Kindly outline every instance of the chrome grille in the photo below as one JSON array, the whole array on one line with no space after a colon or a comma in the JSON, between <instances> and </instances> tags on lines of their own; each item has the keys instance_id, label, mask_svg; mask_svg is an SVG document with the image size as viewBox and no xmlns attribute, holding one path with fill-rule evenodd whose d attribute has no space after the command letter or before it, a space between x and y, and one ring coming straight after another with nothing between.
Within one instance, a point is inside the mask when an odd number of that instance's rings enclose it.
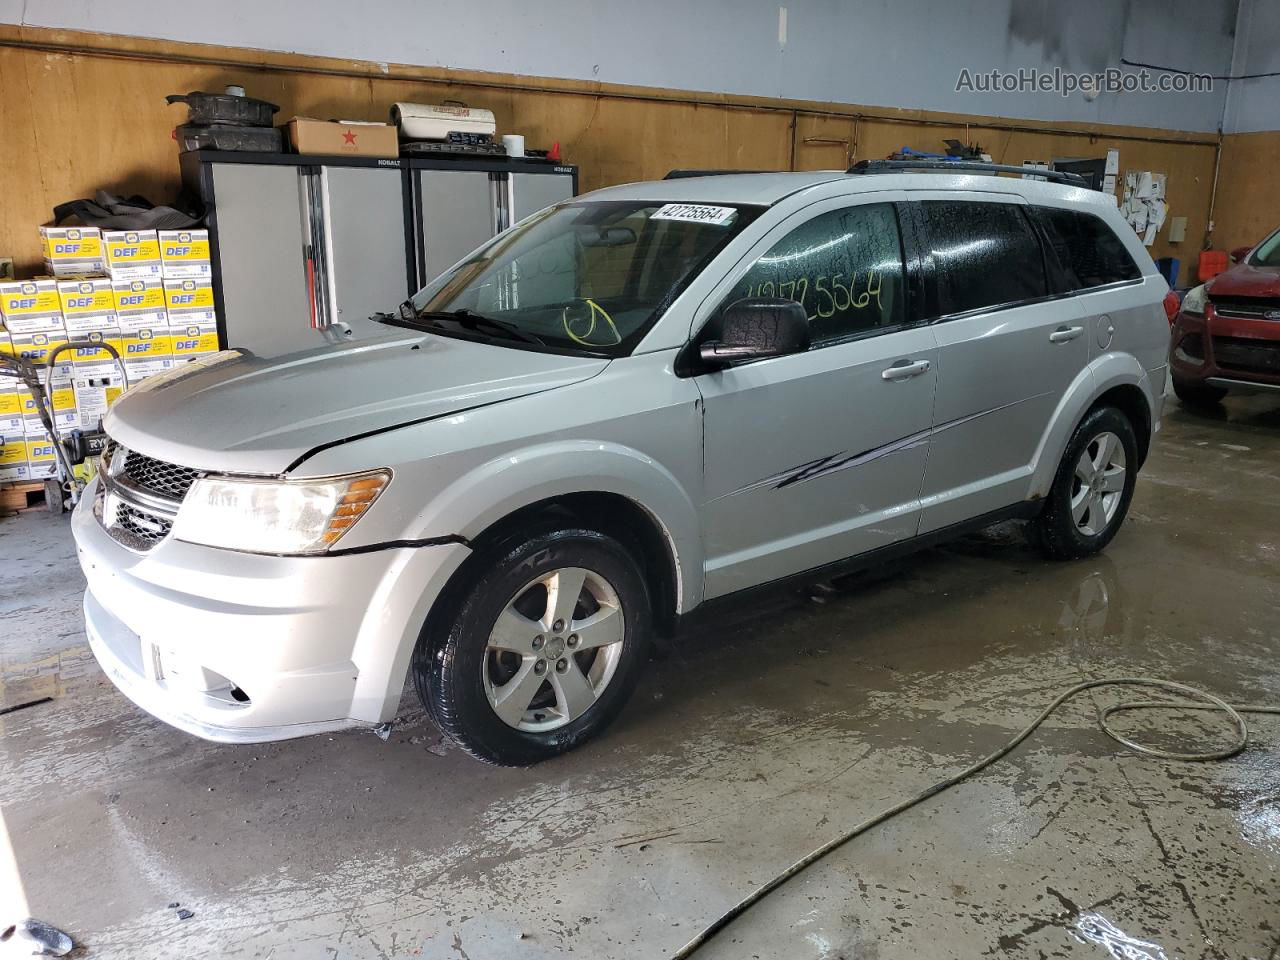
<instances>
[{"instance_id":1,"label":"chrome grille","mask_svg":"<svg viewBox=\"0 0 1280 960\"><path fill-rule=\"evenodd\" d=\"M1216 311L1220 316L1240 319L1280 321L1280 299L1257 297L1209 297Z\"/></svg>"},{"instance_id":2,"label":"chrome grille","mask_svg":"<svg viewBox=\"0 0 1280 960\"><path fill-rule=\"evenodd\" d=\"M123 462L113 472L113 476L122 474L143 490L165 498L181 501L194 481L204 474L199 471L160 460L129 450L111 439L103 456L104 467L118 456L123 456Z\"/></svg>"},{"instance_id":3,"label":"chrome grille","mask_svg":"<svg viewBox=\"0 0 1280 960\"><path fill-rule=\"evenodd\" d=\"M134 452L110 439L99 461L100 481L94 505L94 514L111 537L128 548L141 552L149 550L169 535L179 506L193 482L204 474L200 471L172 464Z\"/></svg>"}]
</instances>

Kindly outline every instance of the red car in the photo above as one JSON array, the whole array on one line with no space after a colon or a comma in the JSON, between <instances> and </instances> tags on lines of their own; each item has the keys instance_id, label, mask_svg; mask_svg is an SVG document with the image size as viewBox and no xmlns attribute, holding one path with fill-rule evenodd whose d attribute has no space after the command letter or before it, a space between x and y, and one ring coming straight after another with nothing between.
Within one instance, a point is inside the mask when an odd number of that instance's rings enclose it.
<instances>
[{"instance_id":1,"label":"red car","mask_svg":"<svg viewBox=\"0 0 1280 960\"><path fill-rule=\"evenodd\" d=\"M1275 391L1280 395L1280 229L1253 249L1232 251L1237 265L1187 293L1173 323L1170 364L1174 391L1185 404L1209 404L1218 402L1230 391Z\"/></svg>"}]
</instances>

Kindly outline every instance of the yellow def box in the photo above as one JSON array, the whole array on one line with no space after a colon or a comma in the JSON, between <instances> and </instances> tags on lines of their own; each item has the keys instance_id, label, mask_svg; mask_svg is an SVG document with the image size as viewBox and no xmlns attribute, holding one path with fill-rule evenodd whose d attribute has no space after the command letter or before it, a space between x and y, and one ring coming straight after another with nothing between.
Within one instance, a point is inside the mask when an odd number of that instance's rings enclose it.
<instances>
[{"instance_id":1,"label":"yellow def box","mask_svg":"<svg viewBox=\"0 0 1280 960\"><path fill-rule=\"evenodd\" d=\"M31 479L27 456L25 435L20 433L0 435L0 481L9 482L24 482Z\"/></svg>"},{"instance_id":2,"label":"yellow def box","mask_svg":"<svg viewBox=\"0 0 1280 960\"><path fill-rule=\"evenodd\" d=\"M28 434L25 441L26 455L30 480L44 479L56 476L57 470L56 456L52 439L46 431L38 434Z\"/></svg>"},{"instance_id":3,"label":"yellow def box","mask_svg":"<svg viewBox=\"0 0 1280 960\"><path fill-rule=\"evenodd\" d=\"M162 280L156 277L142 279L122 280L112 280L118 326L122 332L166 326L169 320L165 304L165 291Z\"/></svg>"},{"instance_id":4,"label":"yellow def box","mask_svg":"<svg viewBox=\"0 0 1280 960\"><path fill-rule=\"evenodd\" d=\"M162 271L159 242L155 230L127 231L103 231L103 239L107 272L113 280L156 278L161 277Z\"/></svg>"},{"instance_id":5,"label":"yellow def box","mask_svg":"<svg viewBox=\"0 0 1280 960\"><path fill-rule=\"evenodd\" d=\"M196 278L211 278L211 263L208 230L159 230L158 235L161 254L163 276L167 279Z\"/></svg>"},{"instance_id":6,"label":"yellow def box","mask_svg":"<svg viewBox=\"0 0 1280 960\"><path fill-rule=\"evenodd\" d=\"M199 317L200 320L215 320L214 299L211 278L164 279L164 281L165 298L170 324L177 325L184 323L195 314L208 315Z\"/></svg>"},{"instance_id":7,"label":"yellow def box","mask_svg":"<svg viewBox=\"0 0 1280 960\"><path fill-rule=\"evenodd\" d=\"M215 321L210 320L203 320L182 325L171 323L169 328L173 355L176 363L182 363L218 352L218 335Z\"/></svg>"},{"instance_id":8,"label":"yellow def box","mask_svg":"<svg viewBox=\"0 0 1280 960\"><path fill-rule=\"evenodd\" d=\"M100 429L101 421L110 407L127 387L121 374L116 373L111 375L86 377L77 376L73 381L73 385L81 422L81 429L90 431Z\"/></svg>"},{"instance_id":9,"label":"yellow def box","mask_svg":"<svg viewBox=\"0 0 1280 960\"><path fill-rule=\"evenodd\" d=\"M75 227L41 226L39 230L42 242L46 272L55 278L79 274L101 274L105 269L105 264L101 230L96 227Z\"/></svg>"},{"instance_id":10,"label":"yellow def box","mask_svg":"<svg viewBox=\"0 0 1280 960\"><path fill-rule=\"evenodd\" d=\"M12 335L59 331L64 328L61 303L56 280L50 278L25 281L9 281L0 283L0 312L7 330Z\"/></svg>"},{"instance_id":11,"label":"yellow def box","mask_svg":"<svg viewBox=\"0 0 1280 960\"><path fill-rule=\"evenodd\" d=\"M117 329L102 331L94 331L78 336L76 340L87 345L77 347L70 352L74 377L89 377L117 375L123 375L123 348L121 332ZM88 346L87 344L107 345L113 348L120 357L119 361L100 346Z\"/></svg>"},{"instance_id":12,"label":"yellow def box","mask_svg":"<svg viewBox=\"0 0 1280 960\"><path fill-rule=\"evenodd\" d=\"M52 394L52 416L60 434L81 427L72 381L68 379L54 379L51 389L46 388L45 399L47 404ZM23 431L28 437L41 435L46 432L34 398L28 391L21 396L23 419Z\"/></svg>"},{"instance_id":13,"label":"yellow def box","mask_svg":"<svg viewBox=\"0 0 1280 960\"><path fill-rule=\"evenodd\" d=\"M111 280L104 277L84 277L57 281L65 327L71 339L78 339L85 333L116 328L115 296Z\"/></svg>"},{"instance_id":14,"label":"yellow def box","mask_svg":"<svg viewBox=\"0 0 1280 960\"><path fill-rule=\"evenodd\" d=\"M167 325L122 332L121 337L126 377L130 386L137 384L148 377L171 369L173 362L170 335Z\"/></svg>"},{"instance_id":15,"label":"yellow def box","mask_svg":"<svg viewBox=\"0 0 1280 960\"><path fill-rule=\"evenodd\" d=\"M27 393L26 387L19 384L15 378L0 377L0 437L21 435L25 433L22 397Z\"/></svg>"},{"instance_id":16,"label":"yellow def box","mask_svg":"<svg viewBox=\"0 0 1280 960\"><path fill-rule=\"evenodd\" d=\"M23 357L39 368L42 376L48 377L47 361L50 354L57 347L69 341L64 329L60 327L56 331L24 334L15 334L11 337L15 355ZM56 378L70 378L72 363L70 351L62 351L52 374Z\"/></svg>"}]
</instances>

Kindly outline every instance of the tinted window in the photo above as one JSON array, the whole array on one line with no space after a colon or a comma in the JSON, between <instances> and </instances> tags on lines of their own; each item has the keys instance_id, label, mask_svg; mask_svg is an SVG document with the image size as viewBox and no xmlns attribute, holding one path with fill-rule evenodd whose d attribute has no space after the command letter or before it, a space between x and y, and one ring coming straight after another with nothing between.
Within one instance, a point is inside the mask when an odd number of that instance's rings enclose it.
<instances>
[{"instance_id":1,"label":"tinted window","mask_svg":"<svg viewBox=\"0 0 1280 960\"><path fill-rule=\"evenodd\" d=\"M805 308L809 320L811 341L817 344L903 323L904 317L903 271L900 236L896 215L891 204L869 204L833 211L813 218L784 237L754 264L726 299L726 304L751 296L778 297L795 300Z\"/></svg>"},{"instance_id":2,"label":"tinted window","mask_svg":"<svg viewBox=\"0 0 1280 960\"><path fill-rule=\"evenodd\" d=\"M1042 247L1023 211L1015 204L957 201L920 201L928 233L937 293L936 313L943 315L988 308L1047 295Z\"/></svg>"},{"instance_id":3,"label":"tinted window","mask_svg":"<svg viewBox=\"0 0 1280 960\"><path fill-rule=\"evenodd\" d=\"M1092 214L1069 210L1042 207L1037 209L1052 247L1073 289L1088 288L1138 278L1140 273L1122 242L1102 219Z\"/></svg>"}]
</instances>

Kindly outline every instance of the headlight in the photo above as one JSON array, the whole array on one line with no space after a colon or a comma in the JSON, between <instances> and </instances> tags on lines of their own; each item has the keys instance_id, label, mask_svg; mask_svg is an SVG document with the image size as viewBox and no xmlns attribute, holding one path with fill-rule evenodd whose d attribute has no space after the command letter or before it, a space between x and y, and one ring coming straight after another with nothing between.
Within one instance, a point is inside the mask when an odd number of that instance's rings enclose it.
<instances>
[{"instance_id":1,"label":"headlight","mask_svg":"<svg viewBox=\"0 0 1280 960\"><path fill-rule=\"evenodd\" d=\"M1182 311L1194 316L1203 316L1205 312L1207 299L1206 294L1206 286L1203 284L1192 289L1184 296L1181 306Z\"/></svg>"},{"instance_id":2,"label":"headlight","mask_svg":"<svg viewBox=\"0 0 1280 960\"><path fill-rule=\"evenodd\" d=\"M175 539L247 552L271 554L317 554L325 552L347 532L372 505L390 480L390 473L382 470L346 476L313 480L263 480L211 477L197 479L192 485L179 510L172 532Z\"/></svg>"}]
</instances>

